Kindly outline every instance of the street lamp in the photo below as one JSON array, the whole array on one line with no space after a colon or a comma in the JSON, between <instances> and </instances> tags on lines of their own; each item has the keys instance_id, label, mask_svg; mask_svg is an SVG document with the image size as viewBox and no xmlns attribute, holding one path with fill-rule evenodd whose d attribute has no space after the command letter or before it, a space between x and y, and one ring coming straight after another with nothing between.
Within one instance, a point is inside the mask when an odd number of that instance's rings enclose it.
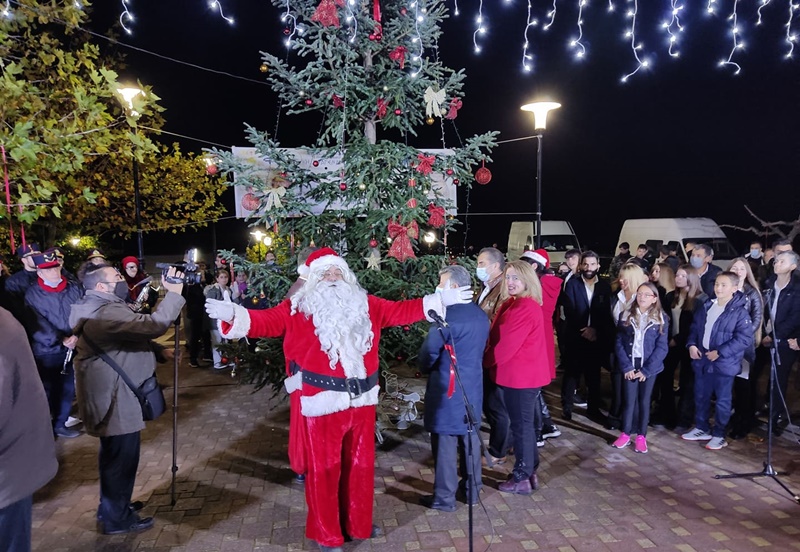
<instances>
[{"instance_id":1,"label":"street lamp","mask_svg":"<svg viewBox=\"0 0 800 552\"><path fill-rule=\"evenodd\" d=\"M524 105L520 108L524 111L529 111L533 113L534 119L535 130L537 141L537 164L536 197L536 239L535 243L537 249L541 248L541 239L542 231L541 227L542 217L541 197L542 185L542 144L544 131L546 128L546 121L548 112L561 107L560 103L545 101L541 101Z\"/></svg>"},{"instance_id":2,"label":"street lamp","mask_svg":"<svg viewBox=\"0 0 800 552\"><path fill-rule=\"evenodd\" d=\"M134 143L132 150L133 158L133 163L132 167L133 171L135 211L135 220L138 243L138 258L140 267L144 269L143 236L141 221L141 207L139 183L139 171L138 162L136 156L136 147ZM141 115L134 108L133 100L139 95L145 94L141 89L133 87L125 87L117 90L125 101L123 105L130 117L137 118Z\"/></svg>"},{"instance_id":3,"label":"street lamp","mask_svg":"<svg viewBox=\"0 0 800 552\"><path fill-rule=\"evenodd\" d=\"M265 236L265 233L260 230L255 230L257 231L251 232L251 234L255 239L257 243L262 242L262 240Z\"/></svg>"}]
</instances>

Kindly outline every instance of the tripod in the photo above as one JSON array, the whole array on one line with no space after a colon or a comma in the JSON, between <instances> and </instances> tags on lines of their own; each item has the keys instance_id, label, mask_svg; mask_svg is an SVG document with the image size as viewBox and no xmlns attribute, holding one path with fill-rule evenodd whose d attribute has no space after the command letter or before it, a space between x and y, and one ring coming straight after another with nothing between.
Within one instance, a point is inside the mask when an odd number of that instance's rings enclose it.
<instances>
[{"instance_id":1,"label":"tripod","mask_svg":"<svg viewBox=\"0 0 800 552\"><path fill-rule=\"evenodd\" d=\"M792 498L796 502L800 505L800 496L789 489L777 476L786 474L777 472L772 465L772 457L774 396L775 382L777 378L777 366L781 364L777 349L778 345L777 339L770 349L770 355L771 359L770 366L769 401L769 408L767 434L767 460L763 463L764 468L761 472L729 474L723 475L715 475L715 479L751 478L760 477L769 477L778 483Z\"/></svg>"}]
</instances>

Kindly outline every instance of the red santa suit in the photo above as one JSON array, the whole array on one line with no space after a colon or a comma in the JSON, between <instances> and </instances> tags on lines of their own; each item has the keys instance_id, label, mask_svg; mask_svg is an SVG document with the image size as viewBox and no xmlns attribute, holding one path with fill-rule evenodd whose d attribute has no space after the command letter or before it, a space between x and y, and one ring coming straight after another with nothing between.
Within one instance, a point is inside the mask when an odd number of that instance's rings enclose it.
<instances>
[{"instance_id":1,"label":"red santa suit","mask_svg":"<svg viewBox=\"0 0 800 552\"><path fill-rule=\"evenodd\" d=\"M313 317L292 308L292 300L286 300L271 309L249 311L236 305L233 323L220 323L224 337L283 337L285 356L299 366L299 388L301 411L305 427L306 498L308 506L306 536L327 547L340 547L344 541L343 528L351 538L366 539L371 535L374 488L374 436L379 387L378 382L378 349L382 328L409 324L422 320L430 307L442 310L441 299L436 294L425 298L394 302L367 295L368 314L372 333L372 345L363 356L363 365L346 370L339 361L333 367L317 336ZM349 270L344 262L330 249L324 248L313 253L308 262L312 272L330 264Z\"/></svg>"}]
</instances>

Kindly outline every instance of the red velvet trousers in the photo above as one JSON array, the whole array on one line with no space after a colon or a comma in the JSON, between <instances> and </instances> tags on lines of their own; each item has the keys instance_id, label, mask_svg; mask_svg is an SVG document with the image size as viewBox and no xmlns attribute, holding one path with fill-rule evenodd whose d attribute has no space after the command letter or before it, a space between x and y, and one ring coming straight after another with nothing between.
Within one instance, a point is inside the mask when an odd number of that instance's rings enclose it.
<instances>
[{"instance_id":1,"label":"red velvet trousers","mask_svg":"<svg viewBox=\"0 0 800 552\"><path fill-rule=\"evenodd\" d=\"M324 546L337 547L344 543L343 530L353 539L367 539L371 535L374 491L375 419L376 413L375 406L365 406L316 417L303 417L306 428L306 481L305 486L308 509L306 536Z\"/></svg>"},{"instance_id":2,"label":"red velvet trousers","mask_svg":"<svg viewBox=\"0 0 800 552\"><path fill-rule=\"evenodd\" d=\"M289 431L288 452L290 467L297 475L304 475L306 472L305 444L306 438L306 429L301 412L300 393L298 390L289 395L290 401L290 412Z\"/></svg>"}]
</instances>

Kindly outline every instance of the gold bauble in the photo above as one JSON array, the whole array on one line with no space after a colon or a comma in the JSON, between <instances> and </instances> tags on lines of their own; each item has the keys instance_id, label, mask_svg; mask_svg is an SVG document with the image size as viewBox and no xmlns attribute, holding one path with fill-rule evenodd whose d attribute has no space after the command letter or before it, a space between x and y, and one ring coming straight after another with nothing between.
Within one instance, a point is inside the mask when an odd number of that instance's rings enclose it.
<instances>
[{"instance_id":1,"label":"gold bauble","mask_svg":"<svg viewBox=\"0 0 800 552\"><path fill-rule=\"evenodd\" d=\"M427 117L425 121L427 125L432 125L436 122L435 121L434 117L430 116L428 117Z\"/></svg>"},{"instance_id":2,"label":"gold bauble","mask_svg":"<svg viewBox=\"0 0 800 552\"><path fill-rule=\"evenodd\" d=\"M259 68L260 72L264 73L268 72L269 68L269 67L266 63L262 63Z\"/></svg>"}]
</instances>

